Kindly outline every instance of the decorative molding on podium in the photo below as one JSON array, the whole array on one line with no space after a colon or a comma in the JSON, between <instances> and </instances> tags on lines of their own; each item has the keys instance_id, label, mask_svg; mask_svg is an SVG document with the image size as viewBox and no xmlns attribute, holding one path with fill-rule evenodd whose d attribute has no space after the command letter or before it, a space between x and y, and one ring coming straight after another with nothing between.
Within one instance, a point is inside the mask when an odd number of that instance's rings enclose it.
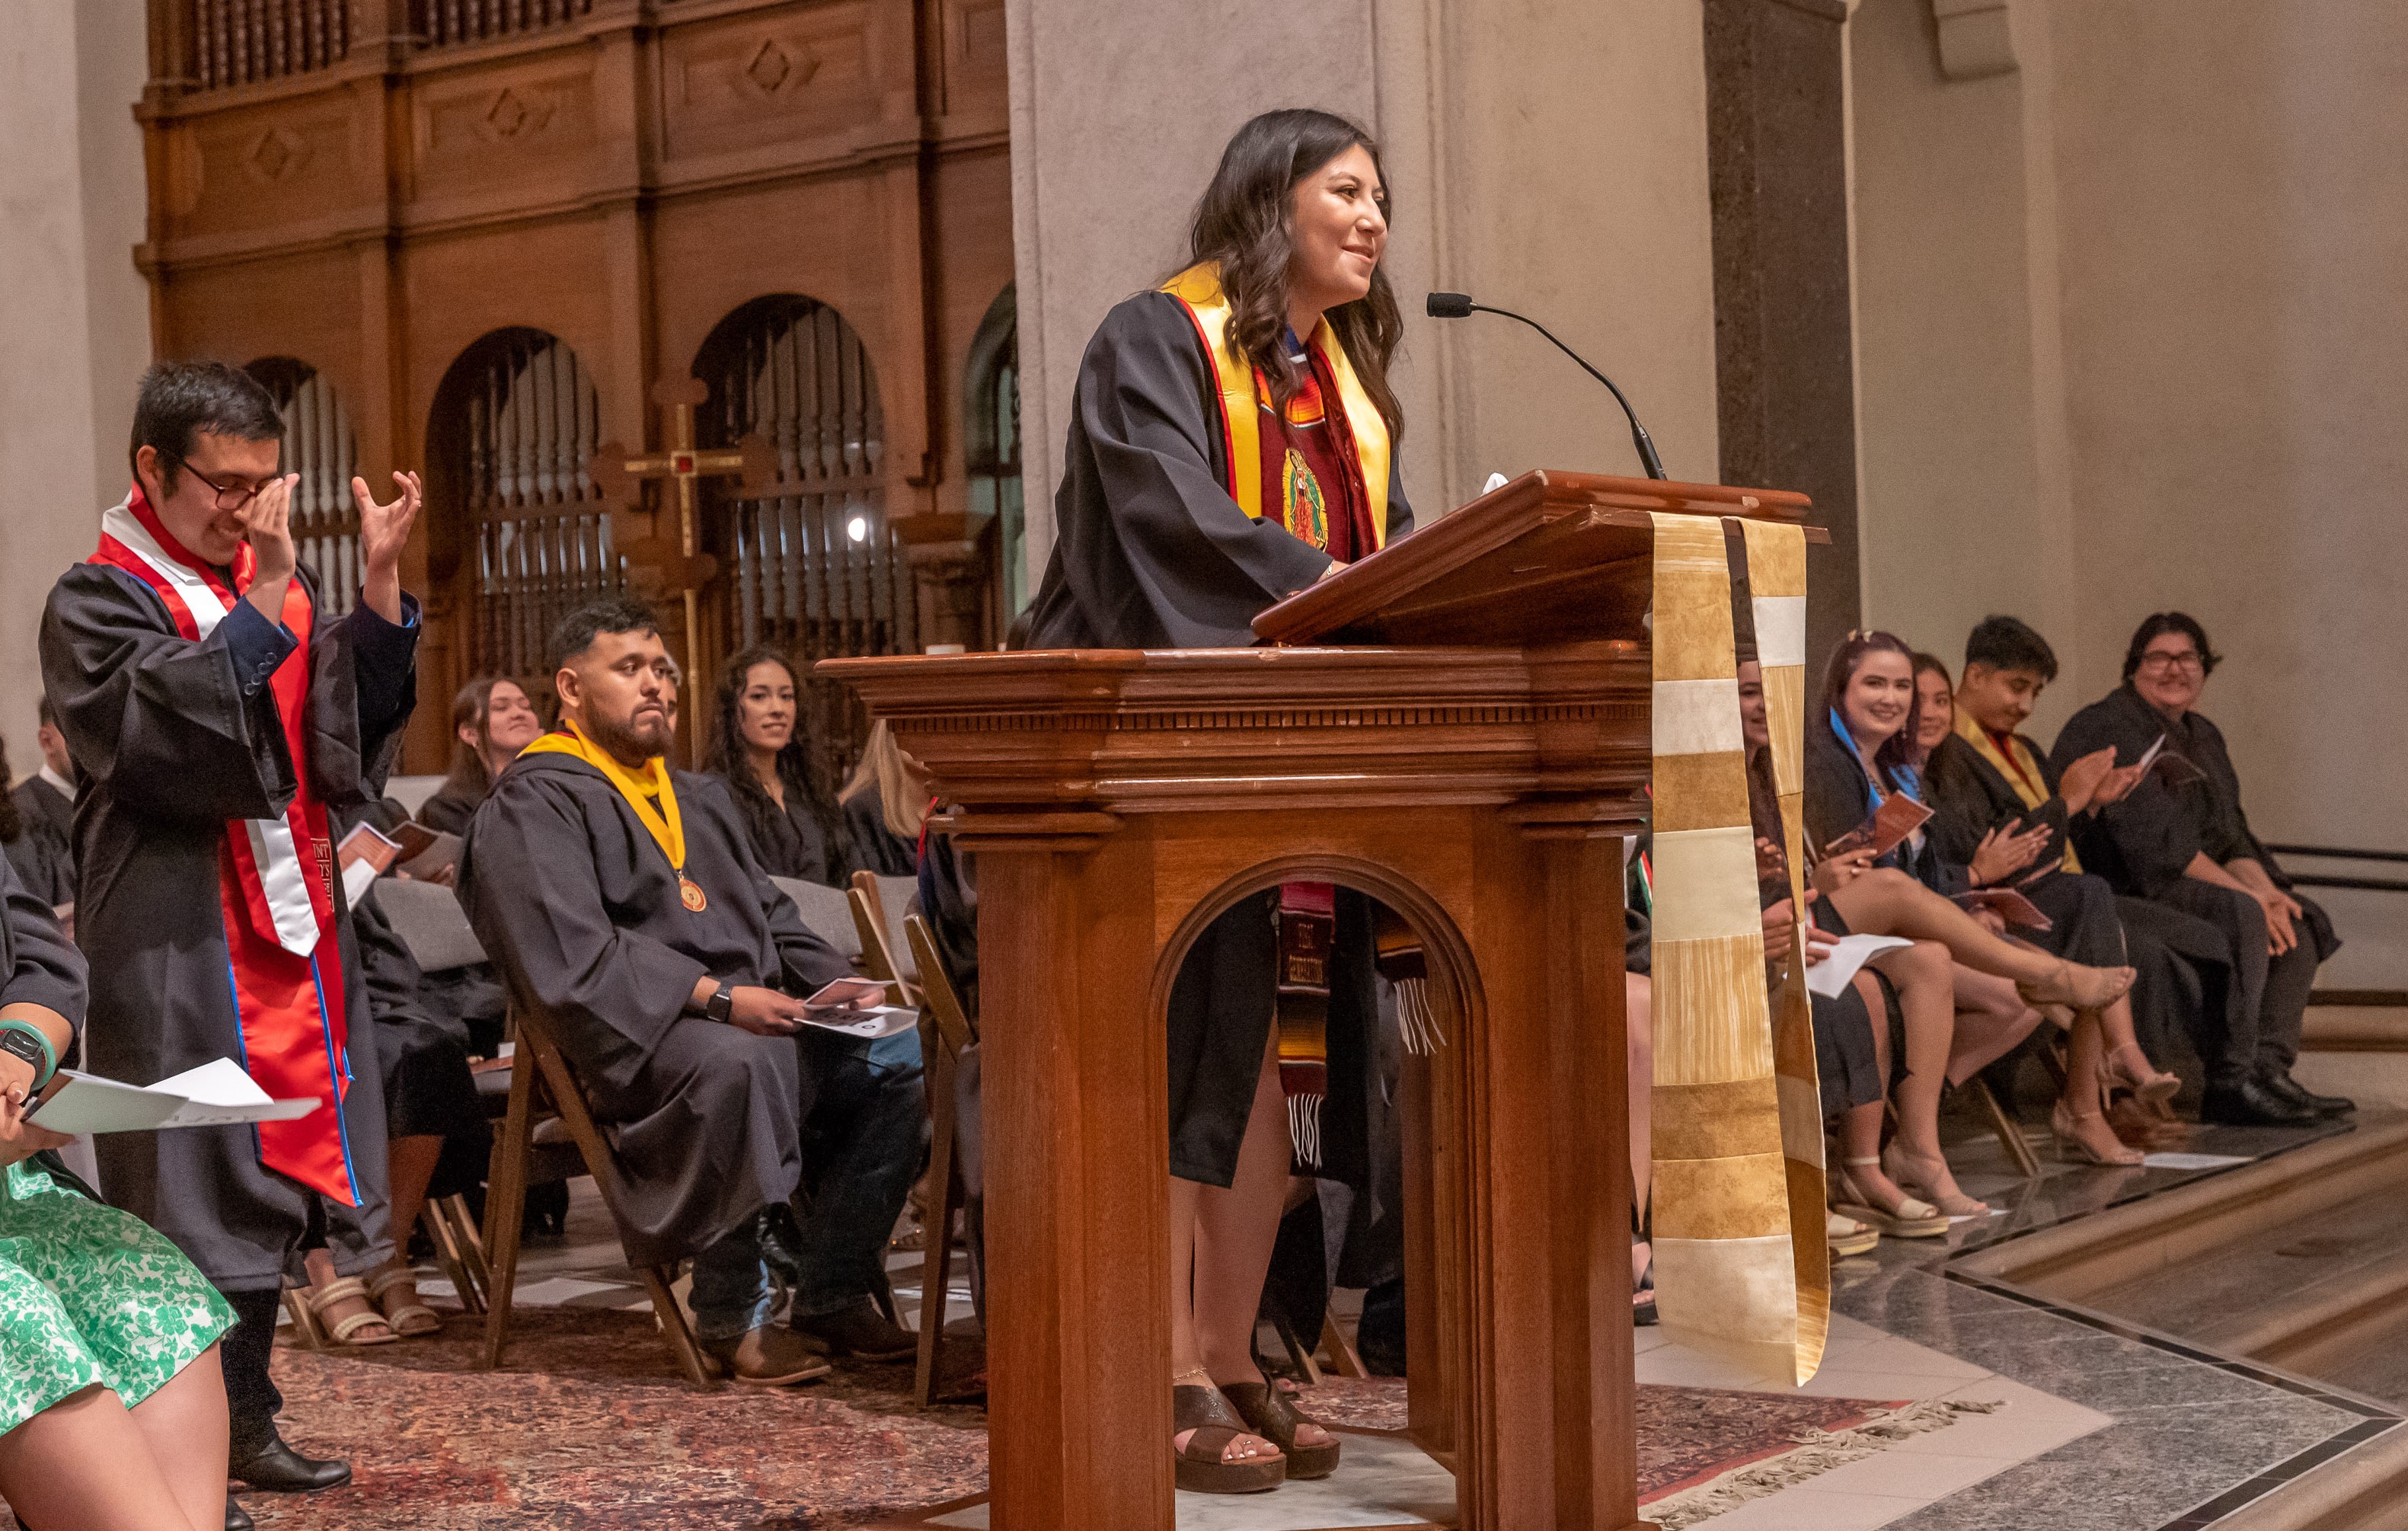
<instances>
[{"instance_id":1,"label":"decorative molding on podium","mask_svg":"<svg viewBox=\"0 0 2408 1531\"><path fill-rule=\"evenodd\" d=\"M975 812L957 811L937 816L929 822L933 832L950 835L958 846L968 851L1039 851L1071 854L1093 850L1123 826L1119 816L1098 811L1021 812L989 810Z\"/></svg>"}]
</instances>

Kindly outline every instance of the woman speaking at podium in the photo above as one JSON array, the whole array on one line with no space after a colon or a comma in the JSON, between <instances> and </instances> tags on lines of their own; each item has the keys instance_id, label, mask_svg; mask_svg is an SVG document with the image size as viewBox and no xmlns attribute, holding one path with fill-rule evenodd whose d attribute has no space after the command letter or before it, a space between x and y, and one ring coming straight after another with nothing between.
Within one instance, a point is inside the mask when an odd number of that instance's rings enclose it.
<instances>
[{"instance_id":1,"label":"woman speaking at podium","mask_svg":"<svg viewBox=\"0 0 2408 1531\"><path fill-rule=\"evenodd\" d=\"M1056 543L1032 610L1032 647L1175 648L1251 646L1255 614L1411 530L1411 513L1395 469L1402 420L1385 374L1403 325L1383 271L1387 197L1375 144L1353 123L1318 110L1284 109L1254 118L1232 137L1193 218L1190 266L1157 290L1129 297L1108 313L1082 360L1056 509ZM1291 1168L1360 1184L1362 1087L1374 1007L1369 901L1328 885L1293 885L1242 901L1209 925L1183 961L1170 998L1168 1029L1173 1307L1174 1460L1181 1488L1244 1493L1335 1470L1339 1446L1265 1381L1253 1358L1254 1329ZM1292 982L1319 965L1323 985Z\"/></svg>"}]
</instances>

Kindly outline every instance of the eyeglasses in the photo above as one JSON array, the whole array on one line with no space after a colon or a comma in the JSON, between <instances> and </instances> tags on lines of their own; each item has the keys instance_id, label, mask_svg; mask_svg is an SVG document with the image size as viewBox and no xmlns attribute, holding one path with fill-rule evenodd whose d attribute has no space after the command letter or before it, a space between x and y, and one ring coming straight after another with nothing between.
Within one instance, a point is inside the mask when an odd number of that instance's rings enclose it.
<instances>
[{"instance_id":1,"label":"eyeglasses","mask_svg":"<svg viewBox=\"0 0 2408 1531\"><path fill-rule=\"evenodd\" d=\"M2139 669L2154 671L2187 670L2203 671L2203 660L2194 649L2176 652L2154 651L2143 654L2140 661Z\"/></svg>"},{"instance_id":2,"label":"eyeglasses","mask_svg":"<svg viewBox=\"0 0 2408 1531\"><path fill-rule=\"evenodd\" d=\"M216 508L221 511L239 510L259 495L267 484L263 484L246 487L238 485L222 485L201 472L183 457L168 455L179 466L214 492Z\"/></svg>"}]
</instances>

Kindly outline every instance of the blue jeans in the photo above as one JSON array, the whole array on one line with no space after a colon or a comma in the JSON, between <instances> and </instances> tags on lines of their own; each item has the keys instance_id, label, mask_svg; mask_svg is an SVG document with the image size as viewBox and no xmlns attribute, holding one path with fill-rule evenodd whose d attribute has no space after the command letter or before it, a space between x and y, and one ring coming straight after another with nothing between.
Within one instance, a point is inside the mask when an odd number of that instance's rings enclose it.
<instances>
[{"instance_id":1,"label":"blue jeans","mask_svg":"<svg viewBox=\"0 0 2408 1531\"><path fill-rule=\"evenodd\" d=\"M770 1322L787 1291L794 1295L793 1317L803 1320L841 1311L867 1298L884 1278L883 1252L921 1164L928 1130L917 1049L901 1056L892 1047L870 1048L826 1033L809 1033L797 1042L804 1050L805 1101L801 1144L805 1171L799 1215L788 1220L767 1208L695 1256L690 1299L699 1340L730 1340Z\"/></svg>"}]
</instances>

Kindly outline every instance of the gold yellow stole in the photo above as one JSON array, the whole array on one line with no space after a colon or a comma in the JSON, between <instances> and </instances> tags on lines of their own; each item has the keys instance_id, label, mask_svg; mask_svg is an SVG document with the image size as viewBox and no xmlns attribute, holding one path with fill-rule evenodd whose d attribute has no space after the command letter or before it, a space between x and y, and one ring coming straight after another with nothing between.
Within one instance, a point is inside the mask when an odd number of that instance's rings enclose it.
<instances>
[{"instance_id":1,"label":"gold yellow stole","mask_svg":"<svg viewBox=\"0 0 2408 1531\"><path fill-rule=\"evenodd\" d=\"M1724 525L1714 518L1656 513L1653 605L1654 866L1653 1011L1655 1019L1654 1241L1659 1314L1672 1336L1805 1382L1818 1368L1828 1332L1829 1293L1820 1107L1810 1013L1795 943L1769 1001L1738 690ZM1774 774L1796 895L1801 855L1804 551L1800 527L1743 522L1772 733Z\"/></svg>"},{"instance_id":2,"label":"gold yellow stole","mask_svg":"<svg viewBox=\"0 0 2408 1531\"><path fill-rule=\"evenodd\" d=\"M641 773L629 771L607 752L593 744L573 723L566 723L561 731L547 733L526 747L524 754L561 753L580 759L601 772L626 802L683 882L685 843L681 816L665 758L656 757L647 761ZM655 797L660 808L652 806Z\"/></svg>"},{"instance_id":3,"label":"gold yellow stole","mask_svg":"<svg viewBox=\"0 0 2408 1531\"><path fill-rule=\"evenodd\" d=\"M1183 303L1197 329L1215 374L1227 449L1228 492L1249 517L1263 516L1259 407L1252 362L1234 349L1229 338L1230 308L1221 289L1217 264L1207 262L1186 269L1161 288ZM1391 442L1384 420L1362 386L1326 317L1315 328L1311 341L1330 365L1362 469L1376 546L1385 546Z\"/></svg>"},{"instance_id":4,"label":"gold yellow stole","mask_svg":"<svg viewBox=\"0 0 2408 1531\"><path fill-rule=\"evenodd\" d=\"M2045 786L2045 776L2031 752L2019 736L2009 736L2016 759L2012 763L2000 753L1986 732L1959 707L1954 714L1954 731L1997 770L2027 808L2038 808L2048 799L2028 784L2037 783ZM2060 863L2062 871L2079 874L2083 869L2069 838Z\"/></svg>"}]
</instances>

